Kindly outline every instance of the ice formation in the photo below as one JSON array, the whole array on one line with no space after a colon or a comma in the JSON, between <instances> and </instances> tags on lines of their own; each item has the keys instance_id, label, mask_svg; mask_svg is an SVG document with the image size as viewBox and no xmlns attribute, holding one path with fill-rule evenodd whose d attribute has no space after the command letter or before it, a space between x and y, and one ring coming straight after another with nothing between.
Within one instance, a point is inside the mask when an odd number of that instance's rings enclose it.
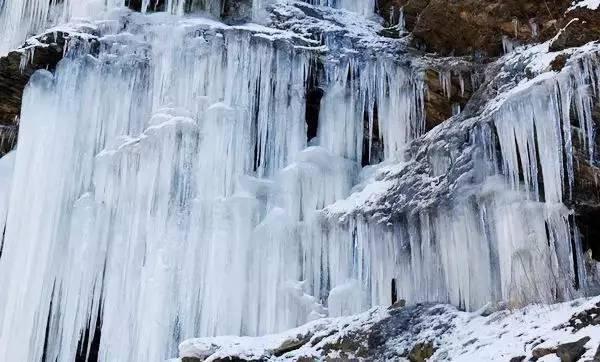
<instances>
[{"instance_id":1,"label":"ice formation","mask_svg":"<svg viewBox=\"0 0 600 362\"><path fill-rule=\"evenodd\" d=\"M408 145L423 133L425 89L420 71L381 52L337 51L325 36L325 46L309 38L296 45L298 35L257 25L229 26L201 17L180 18L180 2L166 2L171 14L133 14L101 23L98 50L72 48L53 74L41 70L33 76L25 92L17 154L2 160L2 170L16 158L10 187L10 198L0 211L7 218L0 265L0 297L0 361L70 361L89 350L92 338L83 338L101 322L100 361L158 361L177 355L177 344L188 337L224 335L261 335L282 331L320 317L346 315L391 302L391 286L394 279L398 295L410 302L445 301L472 310L490 301L507 300L516 304L570 298L585 280L567 202L573 175L571 122L578 124L583 147L594 157L591 106L600 88L597 57L575 57L563 72L535 80L500 100L462 136L427 135L424 150L410 150ZM427 159L418 166L428 169L423 183L385 180L387 193L376 206L389 212L369 212L368 202L341 205L360 198L360 185L368 176L394 166L413 177L417 156ZM316 138L308 139L307 95L318 58L323 66ZM51 8L41 4L26 16L23 8L13 29L30 31L41 25ZM342 6L364 14L368 9L353 6L370 2L327 2L320 5ZM427 193L444 183L452 197L443 200ZM439 75L447 96L451 96L451 72ZM392 208L385 198L393 196L400 202Z\"/></svg>"},{"instance_id":2,"label":"ice formation","mask_svg":"<svg viewBox=\"0 0 600 362\"><path fill-rule=\"evenodd\" d=\"M375 0L305 0L314 5L328 6L336 8L341 8L367 16L373 14L375 9Z\"/></svg>"},{"instance_id":3,"label":"ice formation","mask_svg":"<svg viewBox=\"0 0 600 362\"><path fill-rule=\"evenodd\" d=\"M0 3L0 38L0 54L5 54L9 51L21 45L28 36L38 33L46 29L51 25L68 22L71 19L76 18L87 17L93 14L99 14L122 3L122 0L33 0L29 1L15 0L6 0Z\"/></svg>"},{"instance_id":4,"label":"ice formation","mask_svg":"<svg viewBox=\"0 0 600 362\"><path fill-rule=\"evenodd\" d=\"M380 179L352 197L354 204L344 200L328 207L327 211L334 220L342 215L342 227L331 234L334 238L353 239L355 252L368 261L377 260L376 267L367 262L351 269L362 283L371 287L371 302L384 301L374 294L379 287L385 288L383 281L397 278L398 293L410 301L443 300L474 310L489 300L506 300L518 304L534 301L544 302L575 297L585 286L586 279L578 233L574 231L573 213L564 205L569 203L573 184L573 154L576 141L593 159L595 143L591 112L598 96L600 62L596 51L576 55L570 65L559 74L545 73L497 97L474 125L466 121L468 140L453 141L450 133L433 133L415 154L419 159Z\"/></svg>"},{"instance_id":5,"label":"ice formation","mask_svg":"<svg viewBox=\"0 0 600 362\"><path fill-rule=\"evenodd\" d=\"M5 0L0 3L0 54L4 54L22 44L28 36L36 34L53 25L65 23L72 19L91 17L101 18L101 14L112 9L128 5L130 0ZM304 0L311 4L344 9L368 16L374 13L375 4L373 0ZM224 5L224 0L202 0L193 3L193 10L199 10L208 12L216 16L220 15ZM189 3L184 0L165 0L164 5L164 10L173 14L182 15L186 12ZM275 0L252 0L252 4L254 16L258 19L262 10ZM157 10L157 1L149 0L140 0L142 13Z\"/></svg>"},{"instance_id":6,"label":"ice formation","mask_svg":"<svg viewBox=\"0 0 600 362\"><path fill-rule=\"evenodd\" d=\"M176 354L179 340L193 336L232 334L255 335L284 330L326 315L328 290L332 288L329 306L333 315L352 313L370 305L357 281L347 278L348 263L334 258L352 258L352 243L336 244L329 260L318 210L349 195L362 160L364 123L378 129L390 158L399 158L406 142L418 134L422 119L422 84L411 72L386 57L351 61L332 74L366 69L347 86L331 79L331 88L345 88L343 97L329 89L322 102L323 109L334 107L331 103L353 104L352 111L338 120L321 119L317 139L308 147L305 111L307 80L314 52L278 39L277 33L228 27L210 20L184 20L158 14L130 16L127 21L136 25L117 33L103 34L100 53L94 56L77 49L58 65L55 76L42 70L33 77L25 93L13 196L28 193L26 199L11 200L0 275L0 283L13 291L0 301L1 319L0 359L39 360L43 353L48 360L70 361L83 347L77 343L84 329L94 330L96 321L102 320L101 359L110 361L159 360ZM342 305L334 299L337 291L359 295L353 305ZM344 134L327 122L344 122L353 133Z\"/></svg>"}]
</instances>

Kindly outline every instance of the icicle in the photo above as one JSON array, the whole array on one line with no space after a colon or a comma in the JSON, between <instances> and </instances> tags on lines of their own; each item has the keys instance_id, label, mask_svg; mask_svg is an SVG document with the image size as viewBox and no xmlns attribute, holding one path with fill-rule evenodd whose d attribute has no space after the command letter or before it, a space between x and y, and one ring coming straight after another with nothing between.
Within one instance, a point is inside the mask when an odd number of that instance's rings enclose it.
<instances>
[{"instance_id":1,"label":"icicle","mask_svg":"<svg viewBox=\"0 0 600 362\"><path fill-rule=\"evenodd\" d=\"M504 54L507 54L513 52L514 48L515 50L516 45L515 41L511 40L508 36L504 35L502 37L502 43Z\"/></svg>"},{"instance_id":2,"label":"icicle","mask_svg":"<svg viewBox=\"0 0 600 362\"><path fill-rule=\"evenodd\" d=\"M399 13L398 28L400 34L403 34L405 31L406 33L406 25L404 12L404 8L403 5L400 9Z\"/></svg>"},{"instance_id":3,"label":"icicle","mask_svg":"<svg viewBox=\"0 0 600 362\"><path fill-rule=\"evenodd\" d=\"M313 5L318 5L344 9L364 15L368 16L374 13L375 5L375 0L304 0Z\"/></svg>"},{"instance_id":4,"label":"icicle","mask_svg":"<svg viewBox=\"0 0 600 362\"><path fill-rule=\"evenodd\" d=\"M452 76L450 71L441 71L438 73L440 86L442 89L443 95L450 99L452 95L451 92L451 78Z\"/></svg>"},{"instance_id":5,"label":"icicle","mask_svg":"<svg viewBox=\"0 0 600 362\"><path fill-rule=\"evenodd\" d=\"M459 103L453 103L452 106L452 115L455 116L461 113L461 107Z\"/></svg>"},{"instance_id":6,"label":"icicle","mask_svg":"<svg viewBox=\"0 0 600 362\"><path fill-rule=\"evenodd\" d=\"M232 28L222 35L188 26L159 26L147 29L148 44L141 44L143 53L132 44L120 47L110 35L98 60L88 56L73 56L61 62L54 77L46 72L36 73L27 89L24 100L16 177L21 181L13 196L30 187L26 203L19 207L13 199L9 220L20 220L22 211L37 219L30 227L14 221L7 228L6 256L0 263L0 283L13 291L0 297L0 360L40 360L47 320L53 333L47 344L47 357L53 360L72 361L78 340L90 320L95 322L102 304L102 321L100 360L161 360L174 354L180 336L268 333L298 325L324 313L317 300L299 293L293 282L301 281L295 222L296 209L289 202L277 201L278 190L261 181L249 184L244 177L274 177L306 148L305 99L308 56L289 46L278 45ZM307 197L300 208L304 219L311 209L347 195L349 189L352 170L341 166L309 179L297 198ZM40 163L36 170L49 179L45 182L34 181L27 165ZM335 158L308 168L333 168ZM263 269L265 257L273 257L272 268ZM290 285L286 294L280 294L285 285ZM20 333L10 332L18 323ZM250 286L265 286L253 291ZM24 283L32 289L21 290Z\"/></svg>"},{"instance_id":7,"label":"icicle","mask_svg":"<svg viewBox=\"0 0 600 362\"><path fill-rule=\"evenodd\" d=\"M404 150L409 141L420 134L423 129L423 102L424 92L422 82L396 63L386 58L378 58L363 63L352 59L340 66L334 64L326 68L329 87L322 101L318 134L319 144L338 155L357 161L361 160L364 140L367 136L370 143L374 138L375 121L379 130L378 137L383 141L385 159L402 159ZM372 147L369 142L368 146L370 160ZM369 134L364 134L365 129ZM365 118L367 123L365 128Z\"/></svg>"},{"instance_id":8,"label":"icicle","mask_svg":"<svg viewBox=\"0 0 600 362\"><path fill-rule=\"evenodd\" d=\"M536 22L534 18L529 19L529 20L530 29L531 27L532 37L535 39L537 39L539 35L539 27Z\"/></svg>"}]
</instances>

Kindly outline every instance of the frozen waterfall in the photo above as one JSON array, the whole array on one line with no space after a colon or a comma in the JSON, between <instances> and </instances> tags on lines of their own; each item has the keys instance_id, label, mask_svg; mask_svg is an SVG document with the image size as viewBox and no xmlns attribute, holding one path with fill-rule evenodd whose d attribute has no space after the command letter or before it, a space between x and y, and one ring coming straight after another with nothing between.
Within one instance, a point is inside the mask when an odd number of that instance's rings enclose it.
<instances>
[{"instance_id":1,"label":"frozen waterfall","mask_svg":"<svg viewBox=\"0 0 600 362\"><path fill-rule=\"evenodd\" d=\"M103 34L100 53L94 57L77 48L60 63L55 75L40 70L26 89L12 195L28 194L26 199L12 198L0 271L0 283L13 291L0 300L1 322L0 359L39 360L44 352L48 360L70 361L77 353L79 336L88 327L94 330L98 312L102 314L101 360L114 361L159 360L176 354L177 341L199 335L243 334L255 335L287 329L327 314L327 291L343 286L362 295L362 288L349 277L349 262L356 259L350 242L326 247L323 221L318 211L350 193L360 167L365 113L372 131L380 114L379 131L391 158L399 158L405 144L418 133L422 123L422 84L410 72L386 57L351 61L332 73L339 74L366 70L348 85L331 78L331 88L348 87L343 96L333 90L321 100L323 110L342 107L352 111L342 118L325 110L317 136L308 147L305 111L307 80L314 52L278 39L278 33L255 26L255 34L244 27L234 28L199 19L163 17L137 15L127 20L135 25L116 33ZM387 303L388 280L372 280L381 292L373 299L356 299L354 307L330 306L332 313L350 313L375 303ZM46 329L52 331L44 342Z\"/></svg>"},{"instance_id":2,"label":"frozen waterfall","mask_svg":"<svg viewBox=\"0 0 600 362\"><path fill-rule=\"evenodd\" d=\"M163 0L26 0L5 0L0 3L0 54L4 54L21 45L28 36L35 35L51 26L62 24L74 19L94 17L101 18L103 14L113 9L129 5L138 2L142 12L150 12L161 9L174 14L183 15L188 9L205 11L218 17L224 9L227 0ZM374 14L375 0L304 0L311 4L340 8L366 15ZM266 6L278 0L251 0L254 15L259 17L260 11Z\"/></svg>"},{"instance_id":3,"label":"frozen waterfall","mask_svg":"<svg viewBox=\"0 0 600 362\"><path fill-rule=\"evenodd\" d=\"M382 51L363 52L341 49L285 31L254 24L231 26L204 17L182 17L182 2L170 0L165 14L124 12L98 22L99 48L72 46L53 74L42 69L33 75L24 94L17 151L0 159L0 218L5 225L0 266L0 361L69 361L90 351L93 330L101 330L99 361L160 361L177 355L177 344L186 338L221 335L261 335L292 328L317 318L357 313L372 306L390 304L392 279L400 297L410 302L446 301L470 310L497 300L517 304L570 298L580 293L574 285L585 281L571 210L565 206L573 180L573 140L581 142L591 158L594 154L591 108L600 91L600 62L597 58L576 58L562 73L531 81L530 85L507 95L458 137L425 133L424 103L426 92L422 71ZM60 20L49 15L56 10L64 21L81 13L86 2L22 2L9 0L2 13L0 34L10 34L2 49L13 47L17 39ZM363 15L373 12L373 1L310 1L315 5L342 7ZM320 92L315 132L309 136L307 106L311 86ZM370 213L360 196L378 185L389 191ZM426 194L438 186L452 196L438 203ZM102 9L123 6L119 1L97 7ZM571 123L580 127L579 136L571 134Z\"/></svg>"}]
</instances>

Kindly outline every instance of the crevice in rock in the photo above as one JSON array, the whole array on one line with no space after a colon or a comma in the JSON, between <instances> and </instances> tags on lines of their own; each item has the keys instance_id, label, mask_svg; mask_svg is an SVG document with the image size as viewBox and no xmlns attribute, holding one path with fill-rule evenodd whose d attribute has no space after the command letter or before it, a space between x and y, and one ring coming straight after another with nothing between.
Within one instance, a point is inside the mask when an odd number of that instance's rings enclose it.
<instances>
[{"instance_id":1,"label":"crevice in rock","mask_svg":"<svg viewBox=\"0 0 600 362\"><path fill-rule=\"evenodd\" d=\"M78 342L77 349L77 354L74 362L97 362L99 359L99 350L101 337L102 317L101 319L102 311L100 305L98 308L94 331L91 330L91 322L89 320L85 331ZM88 352L88 345L89 347L89 355Z\"/></svg>"},{"instance_id":2,"label":"crevice in rock","mask_svg":"<svg viewBox=\"0 0 600 362\"><path fill-rule=\"evenodd\" d=\"M317 136L318 131L321 102L325 92L320 86L320 81L323 70L323 65L316 57L311 63L307 80L306 91L305 114L307 130L307 142L310 142L313 138Z\"/></svg>"}]
</instances>

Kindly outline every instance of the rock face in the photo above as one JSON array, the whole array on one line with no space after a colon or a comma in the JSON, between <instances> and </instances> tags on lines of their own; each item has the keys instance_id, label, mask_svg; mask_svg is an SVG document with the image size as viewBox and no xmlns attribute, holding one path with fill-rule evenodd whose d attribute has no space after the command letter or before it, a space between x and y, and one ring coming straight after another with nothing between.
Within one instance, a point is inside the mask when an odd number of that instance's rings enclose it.
<instances>
[{"instance_id":1,"label":"rock face","mask_svg":"<svg viewBox=\"0 0 600 362\"><path fill-rule=\"evenodd\" d=\"M379 0L379 10L384 19L398 19L398 15L390 12L402 8L407 30L412 32L415 44L428 51L446 55L498 56L508 47L518 44L541 42L548 40L573 19L579 19L571 24L558 41L555 47L580 45L597 38L597 12L582 8L567 12L573 1L568 0L525 1L515 0L465 0L461 1L451 0Z\"/></svg>"},{"instance_id":2,"label":"rock face","mask_svg":"<svg viewBox=\"0 0 600 362\"><path fill-rule=\"evenodd\" d=\"M25 86L33 72L39 69L53 69L62 57L65 43L63 36L57 34L57 39L48 39L50 46L40 46L34 53L33 59L29 62L23 60L24 52L14 51L5 56L0 59L0 96L2 100L0 104L0 154L3 155L12 149L16 141L18 130L18 119L20 114L21 102Z\"/></svg>"},{"instance_id":3,"label":"rock face","mask_svg":"<svg viewBox=\"0 0 600 362\"><path fill-rule=\"evenodd\" d=\"M70 46L76 46L75 42L80 40L77 34L72 34L62 31L57 31L44 34L31 39L20 49L11 52L0 58L0 100L0 155L4 155L15 147L18 131L18 123L24 89L32 74L39 69L53 70L65 54L65 49L70 41L74 41ZM96 41L92 37L82 41L91 45ZM81 29L91 32L91 29Z\"/></svg>"},{"instance_id":4,"label":"rock face","mask_svg":"<svg viewBox=\"0 0 600 362\"><path fill-rule=\"evenodd\" d=\"M596 327L588 325L576 330L569 326L568 320L593 309L599 297L551 306L532 306L522 310L501 310L487 315L459 312L455 308L444 305L419 305L386 310L376 309L356 316L322 320L278 335L250 338L209 338L185 341L179 348L183 362L218 361L278 361L282 360L313 361L365 360L369 361L406 360L413 362L436 361L534 361L555 356L563 362L585 361L595 358L596 346L600 339ZM294 345L283 354L274 352L284 345Z\"/></svg>"}]
</instances>

